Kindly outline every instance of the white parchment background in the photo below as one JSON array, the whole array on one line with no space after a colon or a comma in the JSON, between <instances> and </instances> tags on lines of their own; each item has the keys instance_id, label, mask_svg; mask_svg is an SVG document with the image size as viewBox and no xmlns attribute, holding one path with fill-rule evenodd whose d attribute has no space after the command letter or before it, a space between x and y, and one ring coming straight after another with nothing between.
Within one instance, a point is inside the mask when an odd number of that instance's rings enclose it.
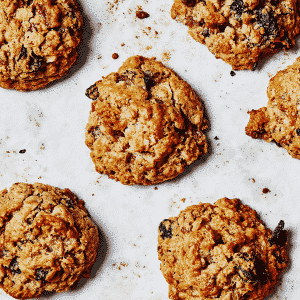
<instances>
[{"instance_id":1,"label":"white parchment background","mask_svg":"<svg viewBox=\"0 0 300 300\"><path fill-rule=\"evenodd\" d=\"M85 20L84 40L81 47L79 60L67 77L40 91L23 93L0 88L0 191L16 182L39 182L71 190L84 201L94 220L99 227L102 241L98 259L90 279L81 281L77 290L59 294L53 294L42 299L66 299L167 300L168 286L160 272L156 249L157 245L157 227L163 219L176 215L187 206L201 202L213 203L221 197L238 198L257 211L269 228L274 229L281 219L285 220L291 243L290 255L291 263L284 274L282 283L267 300L299 299L300 269L299 219L300 211L300 161L290 157L286 151L272 144L252 139L244 134L244 130L249 118L247 111L267 105L266 91L270 77L294 62L300 51L296 48L287 53L282 52L265 61L256 72L238 71L234 77L230 76L231 67L220 60L215 59L205 46L194 41L187 33L186 27L173 21L169 15L173 0L157 0L147 1L124 0L116 3L99 0L79 0ZM206 157L188 168L186 172L173 181L150 187L125 186L95 172L93 163L89 157L89 151L84 142L84 133L89 113L91 100L84 95L87 88L102 77L119 68L130 55L141 55L157 58L173 69L194 88L202 100L211 125L208 134L210 150ZM138 4L151 15L148 19L141 20L134 18ZM0 300L13 299L1 291ZM113 60L111 56L115 52L119 54L119 59ZM266 186L271 193L261 193ZM21 149L26 149L26 153L20 154ZM186 198L185 204L179 200Z\"/></svg>"}]
</instances>

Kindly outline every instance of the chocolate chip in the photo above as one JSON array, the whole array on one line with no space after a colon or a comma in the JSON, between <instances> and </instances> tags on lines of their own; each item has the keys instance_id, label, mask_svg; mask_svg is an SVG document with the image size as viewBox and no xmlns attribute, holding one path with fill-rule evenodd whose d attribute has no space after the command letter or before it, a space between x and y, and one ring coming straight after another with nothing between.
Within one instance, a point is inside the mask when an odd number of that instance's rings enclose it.
<instances>
[{"instance_id":1,"label":"chocolate chip","mask_svg":"<svg viewBox=\"0 0 300 300\"><path fill-rule=\"evenodd\" d=\"M153 87L161 82L162 80L161 74L158 72L157 72L153 74L147 73L145 73L144 81L146 86L146 88L148 92L151 91L152 87Z\"/></svg>"},{"instance_id":2,"label":"chocolate chip","mask_svg":"<svg viewBox=\"0 0 300 300\"><path fill-rule=\"evenodd\" d=\"M205 37L209 37L210 36L210 32L208 28L207 28L203 30L202 35Z\"/></svg>"},{"instance_id":3,"label":"chocolate chip","mask_svg":"<svg viewBox=\"0 0 300 300\"><path fill-rule=\"evenodd\" d=\"M233 11L236 15L237 19L240 19L245 9L244 1L242 0L233 0L232 4L230 6L231 11Z\"/></svg>"},{"instance_id":4,"label":"chocolate chip","mask_svg":"<svg viewBox=\"0 0 300 300\"><path fill-rule=\"evenodd\" d=\"M258 64L259 63L255 62L252 67L252 71L255 71L257 68Z\"/></svg>"},{"instance_id":5,"label":"chocolate chip","mask_svg":"<svg viewBox=\"0 0 300 300\"><path fill-rule=\"evenodd\" d=\"M15 276L15 274L20 274L22 273L18 266L18 260L17 262L18 257L14 257L11 261L9 267L9 268Z\"/></svg>"},{"instance_id":6,"label":"chocolate chip","mask_svg":"<svg viewBox=\"0 0 300 300\"><path fill-rule=\"evenodd\" d=\"M99 92L96 84L93 84L93 85L89 87L86 91L85 95L89 98L93 100L96 100L99 96Z\"/></svg>"},{"instance_id":7,"label":"chocolate chip","mask_svg":"<svg viewBox=\"0 0 300 300\"><path fill-rule=\"evenodd\" d=\"M35 280L39 281L43 281L41 282L45 283L47 274L50 272L41 268L38 268L36 271L35 276Z\"/></svg>"},{"instance_id":8,"label":"chocolate chip","mask_svg":"<svg viewBox=\"0 0 300 300\"><path fill-rule=\"evenodd\" d=\"M259 9L254 11L256 15L256 24L264 29L264 34L261 36L265 37L265 39L266 41L278 35L279 33L279 31L277 21L272 11L268 11L267 13L263 13L265 12L265 8L261 8Z\"/></svg>"},{"instance_id":9,"label":"chocolate chip","mask_svg":"<svg viewBox=\"0 0 300 300\"><path fill-rule=\"evenodd\" d=\"M19 56L18 61L25 58L26 60L27 56L27 48L26 48L22 45L21 51Z\"/></svg>"},{"instance_id":10,"label":"chocolate chip","mask_svg":"<svg viewBox=\"0 0 300 300\"><path fill-rule=\"evenodd\" d=\"M65 198L66 205L68 208L72 208L73 210L74 206L74 203L72 199L68 198L66 200Z\"/></svg>"},{"instance_id":11,"label":"chocolate chip","mask_svg":"<svg viewBox=\"0 0 300 300\"><path fill-rule=\"evenodd\" d=\"M40 70L38 69L40 69L42 65L43 59L42 57L37 55L32 51L29 62L29 67L31 72L36 72Z\"/></svg>"},{"instance_id":12,"label":"chocolate chip","mask_svg":"<svg viewBox=\"0 0 300 300\"><path fill-rule=\"evenodd\" d=\"M167 219L166 219L162 221L159 226L159 229L161 233L161 237L164 239L168 238L172 238L173 234L172 233L172 224L173 222ZM170 223L168 230L166 227L164 223L166 222L170 222L171 224Z\"/></svg>"},{"instance_id":13,"label":"chocolate chip","mask_svg":"<svg viewBox=\"0 0 300 300\"><path fill-rule=\"evenodd\" d=\"M22 154L26 153L26 149L23 149L18 152L21 154Z\"/></svg>"},{"instance_id":14,"label":"chocolate chip","mask_svg":"<svg viewBox=\"0 0 300 300\"><path fill-rule=\"evenodd\" d=\"M136 11L136 17L140 19L148 18L150 15L146 12L141 10L137 10L139 11Z\"/></svg>"},{"instance_id":15,"label":"chocolate chip","mask_svg":"<svg viewBox=\"0 0 300 300\"><path fill-rule=\"evenodd\" d=\"M287 235L285 230L284 229L284 225L285 225L283 220L281 220L278 225L273 232L272 236L269 240L269 242L271 246L274 245L283 246L286 244L287 240Z\"/></svg>"},{"instance_id":16,"label":"chocolate chip","mask_svg":"<svg viewBox=\"0 0 300 300\"><path fill-rule=\"evenodd\" d=\"M298 128L297 127L296 132L297 136L300 136L300 129Z\"/></svg>"},{"instance_id":17,"label":"chocolate chip","mask_svg":"<svg viewBox=\"0 0 300 300\"><path fill-rule=\"evenodd\" d=\"M233 70L229 72L231 73L230 74L232 77L236 75L236 74Z\"/></svg>"},{"instance_id":18,"label":"chocolate chip","mask_svg":"<svg viewBox=\"0 0 300 300\"><path fill-rule=\"evenodd\" d=\"M214 138L215 140L219 140L219 139L216 135Z\"/></svg>"}]
</instances>

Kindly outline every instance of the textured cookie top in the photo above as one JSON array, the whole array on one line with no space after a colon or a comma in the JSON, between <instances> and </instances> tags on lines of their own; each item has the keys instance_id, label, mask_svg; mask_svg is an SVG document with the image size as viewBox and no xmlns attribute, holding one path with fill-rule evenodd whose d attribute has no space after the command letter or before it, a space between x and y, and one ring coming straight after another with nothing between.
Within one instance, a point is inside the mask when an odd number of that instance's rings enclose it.
<instances>
[{"instance_id":1,"label":"textured cookie top","mask_svg":"<svg viewBox=\"0 0 300 300\"><path fill-rule=\"evenodd\" d=\"M135 56L127 59L117 73L110 74L90 87L85 94L90 98L97 101L93 102L86 130L86 144L91 150L91 157L95 165L96 171L107 175L125 184L139 184L148 185L158 183L175 177L184 171L185 167L207 152L207 143L203 130L207 128L207 121L203 116L203 109L199 98L188 84L176 75L174 71L157 61L139 56Z\"/></svg>"},{"instance_id":2,"label":"textured cookie top","mask_svg":"<svg viewBox=\"0 0 300 300\"><path fill-rule=\"evenodd\" d=\"M37 183L33 185L22 183L16 183L10 188L9 193L6 189L0 192L0 286L5 292L18 299L25 299L39 296L45 291L66 291L82 277L88 277L92 266L95 261L99 242L98 229L88 216L82 200L78 200L72 192Z\"/></svg>"},{"instance_id":3,"label":"textured cookie top","mask_svg":"<svg viewBox=\"0 0 300 300\"><path fill-rule=\"evenodd\" d=\"M257 110L253 110L250 112L250 119L245 131L247 135L251 136L253 138L262 138L268 142L273 141L279 146L285 148L292 157L300 159L300 117L298 113L299 109L300 81L300 58L298 58L293 65L289 66L284 70L280 71L270 80L267 92L269 100L267 106Z\"/></svg>"},{"instance_id":4,"label":"textured cookie top","mask_svg":"<svg viewBox=\"0 0 300 300\"><path fill-rule=\"evenodd\" d=\"M44 87L50 82L63 76L75 61L77 56L76 48L81 40L81 36L82 18L77 4L75 0L2 0L0 3L0 87L22 90L33 90Z\"/></svg>"},{"instance_id":5,"label":"textured cookie top","mask_svg":"<svg viewBox=\"0 0 300 300\"><path fill-rule=\"evenodd\" d=\"M197 41L206 45L215 56L232 65L233 69L239 70L246 69L255 69L258 60L283 48L287 49L295 45L295 38L299 33L300 26L299 5L299 0L202 0L174 0L171 12L172 18L178 20L189 27L189 34Z\"/></svg>"},{"instance_id":6,"label":"textured cookie top","mask_svg":"<svg viewBox=\"0 0 300 300\"><path fill-rule=\"evenodd\" d=\"M158 256L161 261L161 270L169 285L169 297L175 300L184 299L211 300L215 299L230 300L259 300L263 299L272 292L288 262L287 249L287 232L283 230L284 222L280 221L273 233L264 226L254 210L240 202L240 200L223 198L219 200L213 205L206 203L191 206L182 211L179 216L164 220L159 226L158 249Z\"/></svg>"}]
</instances>

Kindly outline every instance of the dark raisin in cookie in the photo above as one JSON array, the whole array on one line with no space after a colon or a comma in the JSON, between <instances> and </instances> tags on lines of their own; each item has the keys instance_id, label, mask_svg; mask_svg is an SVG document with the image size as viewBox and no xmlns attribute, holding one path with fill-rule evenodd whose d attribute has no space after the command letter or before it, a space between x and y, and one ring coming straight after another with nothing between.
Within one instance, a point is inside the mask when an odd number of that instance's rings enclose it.
<instances>
[{"instance_id":1,"label":"dark raisin in cookie","mask_svg":"<svg viewBox=\"0 0 300 300\"><path fill-rule=\"evenodd\" d=\"M77 48L82 37L82 17L76 0L2 0L0 6L0 87L11 89L16 89L22 91L31 91L45 87L47 84L64 76L77 59Z\"/></svg>"},{"instance_id":2,"label":"dark raisin in cookie","mask_svg":"<svg viewBox=\"0 0 300 300\"><path fill-rule=\"evenodd\" d=\"M203 132L207 127L208 122L203 115L203 109L199 98L188 84L180 78L173 71L154 59L150 59L140 56L135 56L127 59L117 73L110 74L87 89L86 95L93 100L92 107L86 129L86 144L91 150L91 156L97 172L104 174L124 184L138 184L147 185L159 183L173 178L183 172L185 168L207 152L207 141Z\"/></svg>"},{"instance_id":3,"label":"dark raisin in cookie","mask_svg":"<svg viewBox=\"0 0 300 300\"><path fill-rule=\"evenodd\" d=\"M18 299L25 299L39 297L44 291L54 291L59 292L66 291L77 283L80 278L88 277L96 258L99 242L98 229L89 217L82 200L78 200L74 194L68 189L63 190L39 183L34 184L16 183L7 191L6 189L0 192L0 287L11 296Z\"/></svg>"},{"instance_id":4,"label":"dark raisin in cookie","mask_svg":"<svg viewBox=\"0 0 300 300\"><path fill-rule=\"evenodd\" d=\"M300 117L298 113L299 108L300 78L300 58L298 58L293 65L289 66L284 70L280 71L270 80L267 93L269 99L267 107L263 107L258 110L249 111L250 119L245 129L246 134L254 138L262 138L268 142L273 141L279 146L285 148L292 157L300 159Z\"/></svg>"},{"instance_id":5,"label":"dark raisin in cookie","mask_svg":"<svg viewBox=\"0 0 300 300\"><path fill-rule=\"evenodd\" d=\"M222 59L236 70L250 69L254 70L259 60L282 49L288 49L295 45L295 39L298 35L300 29L299 0L218 0L214 1L210 0L174 0L171 12L172 18L177 20L188 26L190 35L197 41L206 45L211 52L218 58Z\"/></svg>"},{"instance_id":6,"label":"dark raisin in cookie","mask_svg":"<svg viewBox=\"0 0 300 300\"><path fill-rule=\"evenodd\" d=\"M161 271L169 285L169 298L175 300L182 299L193 300L191 299L262 300L273 291L288 263L287 247L288 243L287 239L288 235L284 229L284 222L280 221L278 226L273 232L264 226L254 210L247 206L242 204L239 199L230 199L224 198L219 200L213 205L206 203L202 203L188 207L179 214L179 216L166 219L159 224L158 251L158 256L161 263Z\"/></svg>"}]
</instances>

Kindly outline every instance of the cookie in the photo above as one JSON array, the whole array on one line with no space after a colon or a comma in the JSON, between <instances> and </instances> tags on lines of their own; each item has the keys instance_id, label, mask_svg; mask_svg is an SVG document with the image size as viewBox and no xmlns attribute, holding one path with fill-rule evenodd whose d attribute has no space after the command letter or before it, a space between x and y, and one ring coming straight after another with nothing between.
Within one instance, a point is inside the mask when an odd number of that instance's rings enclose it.
<instances>
[{"instance_id":1,"label":"cookie","mask_svg":"<svg viewBox=\"0 0 300 300\"><path fill-rule=\"evenodd\" d=\"M197 41L206 45L209 50L218 58L220 58L232 66L233 70L255 69L258 61L269 55L273 54L281 49L289 49L295 45L295 39L299 33L300 26L299 5L299 0L224 0L220 1L204 0L174 0L171 12L171 17L181 22L189 27L189 34Z\"/></svg>"},{"instance_id":2,"label":"cookie","mask_svg":"<svg viewBox=\"0 0 300 300\"><path fill-rule=\"evenodd\" d=\"M214 205L207 203L190 206L180 212L179 216L163 220L159 225L158 248L158 256L162 273L169 285L169 295L170 299L206 300L211 299L234 300L262 300L273 291L288 263L287 244L288 235L284 229L284 222L280 221L278 226L273 232L265 226L258 217L256 212L246 205L242 204L239 199L230 199L224 198L217 201Z\"/></svg>"},{"instance_id":3,"label":"cookie","mask_svg":"<svg viewBox=\"0 0 300 300\"><path fill-rule=\"evenodd\" d=\"M127 59L117 72L110 74L87 89L86 95L93 100L92 107L86 129L86 144L91 150L91 156L97 172L104 174L124 184L136 184L147 185L156 184L173 178L183 172L185 168L207 152L207 141L203 132L209 124L203 115L203 109L199 98L188 84L173 71L158 61L140 56L134 56Z\"/></svg>"},{"instance_id":4,"label":"cookie","mask_svg":"<svg viewBox=\"0 0 300 300\"><path fill-rule=\"evenodd\" d=\"M91 269L95 261L99 244L98 229L89 217L82 200L78 200L74 194L68 189L61 189L38 183L33 184L15 183L9 190L5 189L0 192L0 287L11 296L18 299L25 299L39 297L45 291L54 291L59 292L66 291L77 283L81 277L89 277Z\"/></svg>"},{"instance_id":5,"label":"cookie","mask_svg":"<svg viewBox=\"0 0 300 300\"><path fill-rule=\"evenodd\" d=\"M65 75L76 60L77 56L77 48L82 37L82 17L76 0L2 0L0 3L0 87L10 89L14 89L22 91L30 91L43 88L52 81L59 79Z\"/></svg>"},{"instance_id":6,"label":"cookie","mask_svg":"<svg viewBox=\"0 0 300 300\"><path fill-rule=\"evenodd\" d=\"M250 115L250 119L245 129L246 134L254 138L262 138L268 142L273 141L279 146L285 148L292 157L300 159L300 116L298 115L300 87L299 85L300 77L300 57L298 57L293 65L289 66L284 70L280 71L270 80L267 92L269 100L267 106L259 109L248 112Z\"/></svg>"}]
</instances>

